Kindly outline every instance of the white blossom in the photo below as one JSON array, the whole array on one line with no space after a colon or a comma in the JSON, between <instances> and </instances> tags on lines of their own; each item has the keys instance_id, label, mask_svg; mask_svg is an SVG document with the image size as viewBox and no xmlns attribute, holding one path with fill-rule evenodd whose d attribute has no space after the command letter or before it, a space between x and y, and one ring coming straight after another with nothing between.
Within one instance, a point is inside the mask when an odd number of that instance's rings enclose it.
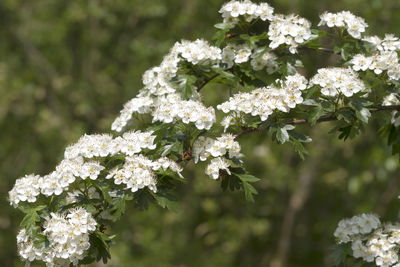
<instances>
[{"instance_id":1,"label":"white blossom","mask_svg":"<svg viewBox=\"0 0 400 267\"><path fill-rule=\"evenodd\" d=\"M36 201L36 197L40 194L40 184L42 180L42 178L38 175L30 174L16 180L14 187L9 192L9 200L11 204L15 207L17 206L19 202L24 201L30 202L34 202Z\"/></svg>"},{"instance_id":2,"label":"white blossom","mask_svg":"<svg viewBox=\"0 0 400 267\"><path fill-rule=\"evenodd\" d=\"M365 30L368 26L368 25L363 18L355 16L351 12L347 11L341 11L343 12L333 13L326 12L319 16L321 20L319 26L323 25L327 25L329 27L344 27L351 36L357 39L361 39L361 33L365 32Z\"/></svg>"},{"instance_id":3,"label":"white blossom","mask_svg":"<svg viewBox=\"0 0 400 267\"><path fill-rule=\"evenodd\" d=\"M211 107L205 107L201 102L192 100L182 100L179 95L175 94L171 94L159 98L157 107L153 113L153 121L159 121L165 123L171 123L177 120L181 120L184 124L194 123L197 129L204 129L209 130L216 120L215 115L215 110Z\"/></svg>"},{"instance_id":4,"label":"white blossom","mask_svg":"<svg viewBox=\"0 0 400 267\"><path fill-rule=\"evenodd\" d=\"M283 44L289 46L289 51L293 54L297 52L298 45L306 42L316 37L316 36L312 34L310 29L311 23L307 20L296 15L275 15L269 26L268 35L271 42L269 45L270 48L274 49L278 47Z\"/></svg>"},{"instance_id":5,"label":"white blossom","mask_svg":"<svg viewBox=\"0 0 400 267\"><path fill-rule=\"evenodd\" d=\"M265 120L272 114L274 110L279 110L283 112L288 112L290 109L303 102L302 94L301 91L307 88L308 81L302 76L296 73L295 75L287 76L285 80L277 80L276 82L280 87L273 85L253 90L249 93L245 92L236 94L227 101L217 106L217 109L221 110L225 113L233 112L250 114L253 116L260 116L261 120Z\"/></svg>"},{"instance_id":6,"label":"white blossom","mask_svg":"<svg viewBox=\"0 0 400 267\"><path fill-rule=\"evenodd\" d=\"M381 224L379 219L376 215L372 214L363 214L358 216L354 216L350 219L344 219L340 221L337 228L334 233L334 236L339 239L339 243L346 243L351 241L352 236L359 234L365 234L369 233L378 228Z\"/></svg>"},{"instance_id":7,"label":"white blossom","mask_svg":"<svg viewBox=\"0 0 400 267\"><path fill-rule=\"evenodd\" d=\"M25 260L29 262L36 260L44 261L48 267L57 266L63 266L71 264L77 265L79 260L81 260L86 256L85 252L90 248L89 233L96 229L97 222L93 219L92 215L82 208L78 208L74 209L71 209L64 213L51 213L49 218L44 222L43 227L44 229L42 233L50 244L47 246L37 247L33 245L34 241L27 233L25 229L21 229L17 237L18 251L19 255Z\"/></svg>"},{"instance_id":8,"label":"white blossom","mask_svg":"<svg viewBox=\"0 0 400 267\"><path fill-rule=\"evenodd\" d=\"M255 4L248 0L242 1L234 1L234 0L224 4L219 11L223 18L223 23L230 23L235 24L239 21L239 17L242 16L248 22L250 22L257 18L259 18L264 21L268 20L272 20L273 14L274 9L266 3Z\"/></svg>"},{"instance_id":9,"label":"white blossom","mask_svg":"<svg viewBox=\"0 0 400 267\"><path fill-rule=\"evenodd\" d=\"M350 97L354 94L360 92L368 92L363 82L358 77L356 72L349 68L323 68L318 70L317 74L310 80L310 84L319 85L321 88L321 94L328 96L337 96L338 94L342 94L347 97Z\"/></svg>"},{"instance_id":10,"label":"white blossom","mask_svg":"<svg viewBox=\"0 0 400 267\"><path fill-rule=\"evenodd\" d=\"M226 171L229 175L231 174L229 169L230 165L230 162L225 158L221 157L217 157L212 159L206 169L206 174L210 176L214 179L218 179L220 170L222 170Z\"/></svg>"}]
</instances>

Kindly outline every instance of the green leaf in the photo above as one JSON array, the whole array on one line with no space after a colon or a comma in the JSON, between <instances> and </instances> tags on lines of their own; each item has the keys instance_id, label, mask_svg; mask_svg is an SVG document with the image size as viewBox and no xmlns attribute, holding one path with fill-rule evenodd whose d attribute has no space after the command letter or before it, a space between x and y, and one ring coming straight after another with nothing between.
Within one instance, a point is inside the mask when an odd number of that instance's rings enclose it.
<instances>
[{"instance_id":1,"label":"green leaf","mask_svg":"<svg viewBox=\"0 0 400 267\"><path fill-rule=\"evenodd\" d=\"M226 191L228 188L232 191L239 190L241 187L241 183L240 179L236 176L232 175L228 176L227 176L223 178L222 177L221 188L224 190L222 191Z\"/></svg>"},{"instance_id":2,"label":"green leaf","mask_svg":"<svg viewBox=\"0 0 400 267\"><path fill-rule=\"evenodd\" d=\"M310 137L303 134L294 130L293 130L289 132L290 136L294 140L305 143L311 142L313 140Z\"/></svg>"},{"instance_id":3,"label":"green leaf","mask_svg":"<svg viewBox=\"0 0 400 267\"><path fill-rule=\"evenodd\" d=\"M297 71L295 67L291 64L288 62L287 65L287 69L286 69L287 71L287 75L293 75L297 73Z\"/></svg>"},{"instance_id":4,"label":"green leaf","mask_svg":"<svg viewBox=\"0 0 400 267\"><path fill-rule=\"evenodd\" d=\"M152 196L154 196L157 202L162 208L166 208L174 212L178 212L180 209L179 204L175 201L170 199L170 198L163 196L155 194Z\"/></svg>"},{"instance_id":5,"label":"green leaf","mask_svg":"<svg viewBox=\"0 0 400 267\"><path fill-rule=\"evenodd\" d=\"M347 109L340 109L337 113L337 119L339 120L343 120L348 123L350 123L353 119L354 118L353 113L351 110Z\"/></svg>"},{"instance_id":6,"label":"green leaf","mask_svg":"<svg viewBox=\"0 0 400 267\"><path fill-rule=\"evenodd\" d=\"M341 266L345 265L348 258L348 257L352 255L352 252L350 247L348 246L350 245L335 245L329 248L332 250L330 257L332 259L334 266Z\"/></svg>"},{"instance_id":7,"label":"green leaf","mask_svg":"<svg viewBox=\"0 0 400 267\"><path fill-rule=\"evenodd\" d=\"M306 155L308 155L308 152L300 141L296 140L292 140L291 142L295 150L298 154L302 160L304 160Z\"/></svg>"},{"instance_id":8,"label":"green leaf","mask_svg":"<svg viewBox=\"0 0 400 267\"><path fill-rule=\"evenodd\" d=\"M81 264L85 264L85 265L93 263L95 260L95 258L93 256L89 255L87 256L83 259L78 262Z\"/></svg>"},{"instance_id":9,"label":"green leaf","mask_svg":"<svg viewBox=\"0 0 400 267\"><path fill-rule=\"evenodd\" d=\"M214 27L218 29L224 30L226 31L232 28L233 26L232 24L226 23L217 23L219 24L215 24Z\"/></svg>"},{"instance_id":10,"label":"green leaf","mask_svg":"<svg viewBox=\"0 0 400 267\"><path fill-rule=\"evenodd\" d=\"M43 209L43 207L47 207L45 206L39 206L35 208L30 210L29 210L23 219L20 224L21 227L25 228L29 236L30 235L35 235L37 231L40 228L35 224L39 222L40 222L40 217L37 211Z\"/></svg>"},{"instance_id":11,"label":"green leaf","mask_svg":"<svg viewBox=\"0 0 400 267\"><path fill-rule=\"evenodd\" d=\"M354 126L350 125L347 125L349 126L342 127L338 129L340 133L339 135L339 139L343 139L344 141L349 137L351 136L352 128Z\"/></svg>"},{"instance_id":12,"label":"green leaf","mask_svg":"<svg viewBox=\"0 0 400 267\"><path fill-rule=\"evenodd\" d=\"M359 98L355 98L350 102L350 106L351 106L354 108L355 112L357 118L364 123L368 123L368 121L371 115L370 111L365 107L372 105L371 104L373 103L363 99Z\"/></svg>"},{"instance_id":13,"label":"green leaf","mask_svg":"<svg viewBox=\"0 0 400 267\"><path fill-rule=\"evenodd\" d=\"M324 110L322 106L323 105L318 104L318 105L310 109L309 116L307 120L311 125L311 126L315 125L320 117L324 114Z\"/></svg>"},{"instance_id":14,"label":"green leaf","mask_svg":"<svg viewBox=\"0 0 400 267\"><path fill-rule=\"evenodd\" d=\"M260 180L260 179L256 177L245 172L243 173L233 173L235 176L239 178L242 184L243 189L245 194L245 198L247 201L254 202L254 196L252 195L257 195L258 193L256 190L250 183L256 182ZM244 169L239 170L242 171L244 171Z\"/></svg>"},{"instance_id":15,"label":"green leaf","mask_svg":"<svg viewBox=\"0 0 400 267\"><path fill-rule=\"evenodd\" d=\"M311 33L315 35L318 35L318 37L326 36L327 34L327 32L322 30L316 29L311 29Z\"/></svg>"},{"instance_id":16,"label":"green leaf","mask_svg":"<svg viewBox=\"0 0 400 267\"><path fill-rule=\"evenodd\" d=\"M248 174L239 174L235 173L235 175L239 177L241 181L246 182L256 182L260 180L260 179L252 175Z\"/></svg>"},{"instance_id":17,"label":"green leaf","mask_svg":"<svg viewBox=\"0 0 400 267\"><path fill-rule=\"evenodd\" d=\"M245 199L250 202L254 202L254 196L252 195L257 195L258 193L254 187L250 184L246 182L243 182L243 187L245 194Z\"/></svg>"},{"instance_id":18,"label":"green leaf","mask_svg":"<svg viewBox=\"0 0 400 267\"><path fill-rule=\"evenodd\" d=\"M147 210L149 206L150 203L154 203L155 201L155 199L149 189L145 188L134 193L134 198L133 198L137 208L140 210Z\"/></svg>"},{"instance_id":19,"label":"green leaf","mask_svg":"<svg viewBox=\"0 0 400 267\"><path fill-rule=\"evenodd\" d=\"M50 246L49 245L49 242L46 236L42 234L37 234L35 237L34 242L33 242L35 247L40 249L46 247Z\"/></svg>"},{"instance_id":20,"label":"green leaf","mask_svg":"<svg viewBox=\"0 0 400 267\"><path fill-rule=\"evenodd\" d=\"M126 195L121 196L123 197L114 198L112 202L113 203L113 207L110 210L110 214L111 214L113 218L112 219L114 222L120 219L120 218L124 213L126 209L126 200L128 200L130 198Z\"/></svg>"},{"instance_id":21,"label":"green leaf","mask_svg":"<svg viewBox=\"0 0 400 267\"><path fill-rule=\"evenodd\" d=\"M109 252L109 247L107 243L111 243L111 238L106 235L98 231L97 231L93 233L90 233L89 238L91 245L96 252L96 260L98 261L102 259L103 263L105 264L109 261L107 260L112 258Z\"/></svg>"}]
</instances>

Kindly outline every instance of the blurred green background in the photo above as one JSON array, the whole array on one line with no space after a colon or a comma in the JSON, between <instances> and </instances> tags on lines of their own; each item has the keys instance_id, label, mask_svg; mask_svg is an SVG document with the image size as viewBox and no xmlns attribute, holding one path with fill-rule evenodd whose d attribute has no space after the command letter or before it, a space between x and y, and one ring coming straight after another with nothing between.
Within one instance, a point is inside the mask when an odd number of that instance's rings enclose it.
<instances>
[{"instance_id":1,"label":"blurred green background","mask_svg":"<svg viewBox=\"0 0 400 267\"><path fill-rule=\"evenodd\" d=\"M110 126L124 103L134 96L141 87L141 75L146 69L159 64L163 56L175 42L181 39L211 38L214 32L213 25L221 21L218 11L224 0L86 0L64 1L42 0L33 1L13 0L1 0L0 5L0 231L0 266L24 266L17 256L15 238L22 214L8 205L7 196L16 179L28 173L47 174L62 158L65 147L79 138L84 133L110 132ZM379 117L371 122L363 135L345 143L329 132L332 127L328 122L312 128L303 125L301 129L315 140L308 147L310 155L302 162L289 145L275 145L262 133L240 138L249 172L263 179L255 185L259 193L254 204L246 203L242 193L222 192L219 183L204 175L204 164L195 169L190 163L184 174L188 182L177 189L181 210L175 213L153 206L147 211L141 212L131 205L122 220L108 231L117 233L116 244L112 248L112 259L109 266L331 266L330 246L334 244L333 234L339 219L363 212L375 212L389 220L396 220L398 216L399 159L391 157L385 142L377 133ZM296 13L311 20L315 26L319 23L318 15L325 11L349 10L366 19L370 26L369 33L382 35L388 31L400 36L400 2L396 0L278 0L269 2L277 13ZM212 101L218 100L218 91L209 86L201 91ZM331 60L325 55L320 55L312 65L325 65Z\"/></svg>"}]
</instances>

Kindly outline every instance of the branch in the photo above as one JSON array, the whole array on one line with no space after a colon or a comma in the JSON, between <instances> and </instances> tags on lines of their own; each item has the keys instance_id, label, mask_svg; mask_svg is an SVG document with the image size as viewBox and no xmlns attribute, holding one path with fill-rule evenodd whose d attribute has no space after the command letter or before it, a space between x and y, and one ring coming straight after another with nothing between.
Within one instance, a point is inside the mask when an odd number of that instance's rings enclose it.
<instances>
[{"instance_id":1,"label":"branch","mask_svg":"<svg viewBox=\"0 0 400 267\"><path fill-rule=\"evenodd\" d=\"M379 106L373 107L373 109L369 112L373 113L381 111L400 110L400 105L392 105L390 106ZM241 132L235 135L235 138L239 137L245 134L257 131L265 130L258 127L256 128L246 128ZM305 119L300 119L298 120L294 120L286 122L283 124L290 125L294 125L305 124L309 122ZM322 117L315 122L318 123L337 120L337 117L333 115L325 117Z\"/></svg>"},{"instance_id":2,"label":"branch","mask_svg":"<svg viewBox=\"0 0 400 267\"><path fill-rule=\"evenodd\" d=\"M204 81L203 84L201 84L197 90L197 92L200 92L201 89L212 80L220 75L220 73L219 75L218 73L214 75Z\"/></svg>"},{"instance_id":3,"label":"branch","mask_svg":"<svg viewBox=\"0 0 400 267\"><path fill-rule=\"evenodd\" d=\"M311 167L306 168L300 176L298 185L292 194L289 201L282 223L280 238L278 242L276 255L271 263L271 267L283 267L287 266L287 260L290 253L291 241L293 229L295 225L296 221L297 214L303 209L304 205L308 198L312 187L312 182L316 172L316 165L315 161L311 161Z\"/></svg>"},{"instance_id":4,"label":"branch","mask_svg":"<svg viewBox=\"0 0 400 267\"><path fill-rule=\"evenodd\" d=\"M315 51L319 51L329 53L335 54L335 53L333 49L321 47L315 48L305 46L301 46L297 48L300 49L309 49Z\"/></svg>"}]
</instances>

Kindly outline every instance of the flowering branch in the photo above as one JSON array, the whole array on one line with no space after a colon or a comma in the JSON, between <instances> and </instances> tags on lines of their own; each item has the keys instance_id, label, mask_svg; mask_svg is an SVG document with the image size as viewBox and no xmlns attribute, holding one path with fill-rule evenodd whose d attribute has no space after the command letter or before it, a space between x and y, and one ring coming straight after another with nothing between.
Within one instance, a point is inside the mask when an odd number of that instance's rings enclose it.
<instances>
[{"instance_id":1,"label":"flowering branch","mask_svg":"<svg viewBox=\"0 0 400 267\"><path fill-rule=\"evenodd\" d=\"M143 87L137 96L127 102L110 128L120 135L98 134L84 135L74 144L66 148L63 159L53 172L43 176L31 174L18 179L9 193L9 203L25 213L17 239L19 254L28 264L35 260L42 260L49 266L89 263L101 259L105 262L110 258L109 248L113 235L106 233L106 224L117 221L125 211L126 201L133 200L144 209L153 203L173 210L175 183L183 182L183 168L178 163L193 159L194 163L207 160L205 174L220 182L223 190L242 190L247 201L253 201L258 190L251 184L260 180L246 172L238 138L248 133L269 129L279 143L290 141L301 157L305 155L304 142L311 142L310 138L293 130L295 125L341 120L346 125L338 129L341 139L351 136L352 127L360 128L367 123L371 113L382 111L394 111L386 114L391 121L383 127L394 153L400 154L400 121L397 114L400 109L400 65L399 61L400 39L389 34L382 40L377 37L363 36L367 26L364 20L346 11L322 14L319 26L340 27L340 42L333 50L319 46L307 47L310 41L314 44L322 43L320 39L326 32L313 29L309 21L296 15L275 14L273 8L266 3L255 4L249 1L230 1L221 7L223 23L219 23L214 46L203 40L177 42L163 59L160 65L147 70L143 76ZM357 219L340 223L335 235L342 243L353 242L353 256L385 266L398 265L398 259L393 253L400 248L400 239L389 239L389 246L373 247L377 238L366 241L373 230L389 233L395 232L390 226L380 230L380 220L373 216L363 216ZM328 53L339 51L342 58L335 67L320 68L310 80L297 73L296 66L304 65L297 54L306 48ZM198 93L210 82L220 76L229 87L240 84L239 92L217 106L226 115L219 121L214 108L203 103ZM293 219L298 208L294 207L289 213L283 236L281 257L285 257ZM137 114L149 114L152 123L143 122L140 130L128 130ZM311 177L303 181L303 187L294 197L306 198ZM289 119L281 116L292 111L305 113L306 119ZM253 27L255 22L264 23L266 27ZM366 246L375 249L372 254L365 250ZM30 49L36 61L43 61ZM211 72L216 74L204 78L202 74ZM232 131L239 127L243 130L235 135ZM278 122L267 127L272 118ZM307 110L303 111L305 104L313 106ZM193 85L199 85L197 92L193 90ZM381 89L390 87L391 93ZM258 30L269 28L265 33ZM361 221L364 225L355 227Z\"/></svg>"},{"instance_id":2,"label":"flowering branch","mask_svg":"<svg viewBox=\"0 0 400 267\"><path fill-rule=\"evenodd\" d=\"M400 109L400 105L392 105L390 106L378 106L371 110L372 114L373 113L381 111L399 111ZM267 130L264 128L257 127L253 128L246 128L242 131L236 134L235 138L241 137L243 135L253 132ZM289 125L295 125L306 124L310 122L305 119L297 119L299 120L294 120L285 122L282 124ZM317 123L332 121L335 121L339 119L336 116L332 115L331 116L323 117L319 118L316 122Z\"/></svg>"}]
</instances>

